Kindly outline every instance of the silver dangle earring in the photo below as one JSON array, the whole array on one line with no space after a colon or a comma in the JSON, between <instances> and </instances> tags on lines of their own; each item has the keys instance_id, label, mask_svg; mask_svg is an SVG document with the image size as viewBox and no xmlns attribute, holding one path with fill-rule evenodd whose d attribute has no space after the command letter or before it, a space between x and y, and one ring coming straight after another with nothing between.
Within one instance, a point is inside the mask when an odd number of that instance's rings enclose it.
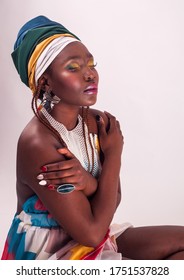
<instances>
[{"instance_id":1,"label":"silver dangle earring","mask_svg":"<svg viewBox=\"0 0 184 280\"><path fill-rule=\"evenodd\" d=\"M60 102L60 98L53 94L52 91L48 91L43 94L42 106L49 112L51 111L54 106L55 105L59 103Z\"/></svg>"}]
</instances>

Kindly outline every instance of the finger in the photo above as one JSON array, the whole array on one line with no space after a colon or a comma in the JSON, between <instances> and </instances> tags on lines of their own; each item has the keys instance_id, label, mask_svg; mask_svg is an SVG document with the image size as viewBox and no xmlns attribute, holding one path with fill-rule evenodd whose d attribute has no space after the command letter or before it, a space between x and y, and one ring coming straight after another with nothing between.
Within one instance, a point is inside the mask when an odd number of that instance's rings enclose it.
<instances>
[{"instance_id":1,"label":"finger","mask_svg":"<svg viewBox=\"0 0 184 280\"><path fill-rule=\"evenodd\" d=\"M68 183L68 180L75 178L75 179L77 182L81 180L82 176L81 170L77 168L76 167L76 166L72 164L70 168L63 170L55 171L44 173L38 174L36 178L39 180L39 184L44 186L45 185L51 183L57 184L67 180ZM74 182L73 180L72 182Z\"/></svg>"},{"instance_id":2,"label":"finger","mask_svg":"<svg viewBox=\"0 0 184 280\"><path fill-rule=\"evenodd\" d=\"M50 185L60 185L65 183L69 183L76 184L76 182L75 178L71 177L65 177L67 178L53 179L43 180L39 182L39 185L43 187L48 187ZM44 180L44 184L42 183Z\"/></svg>"},{"instance_id":3,"label":"finger","mask_svg":"<svg viewBox=\"0 0 184 280\"><path fill-rule=\"evenodd\" d=\"M60 171L62 170L56 171L54 171L45 173L41 173L37 175L37 179L40 180L44 180L61 179L67 177L72 176L76 174L76 172L75 168L67 168L67 169Z\"/></svg>"},{"instance_id":4,"label":"finger","mask_svg":"<svg viewBox=\"0 0 184 280\"><path fill-rule=\"evenodd\" d=\"M70 181L65 179L66 180L59 179L57 180L41 180L39 183L40 186L43 187L53 189L59 185L66 183L72 182L73 183L71 179Z\"/></svg>"},{"instance_id":5,"label":"finger","mask_svg":"<svg viewBox=\"0 0 184 280\"><path fill-rule=\"evenodd\" d=\"M108 124L106 130L108 133L111 128L111 131L113 127L116 126L116 117L108 112L106 111L104 111L105 114L108 120Z\"/></svg>"},{"instance_id":6,"label":"finger","mask_svg":"<svg viewBox=\"0 0 184 280\"><path fill-rule=\"evenodd\" d=\"M116 125L116 121L117 121L115 116L114 116L111 114L107 112L105 112L106 115L109 121L110 126L112 124Z\"/></svg>"},{"instance_id":7,"label":"finger","mask_svg":"<svg viewBox=\"0 0 184 280\"><path fill-rule=\"evenodd\" d=\"M96 115L97 124L98 126L99 134L103 135L106 134L105 123L103 119L100 115Z\"/></svg>"},{"instance_id":8,"label":"finger","mask_svg":"<svg viewBox=\"0 0 184 280\"><path fill-rule=\"evenodd\" d=\"M50 163L45 165L41 167L42 172L44 172L44 174L47 172L57 171L71 168L72 162L69 160L62 160L62 161L54 163Z\"/></svg>"},{"instance_id":9,"label":"finger","mask_svg":"<svg viewBox=\"0 0 184 280\"><path fill-rule=\"evenodd\" d=\"M53 191L57 191L57 189L64 185L68 185L66 184L71 185L74 187L73 190L78 191L84 190L83 189L83 187L81 186L73 185L75 184L68 182L64 182L66 183L56 184L50 184L46 186L48 190Z\"/></svg>"},{"instance_id":10,"label":"finger","mask_svg":"<svg viewBox=\"0 0 184 280\"><path fill-rule=\"evenodd\" d=\"M54 163L50 163L45 165L41 167L42 172L46 172L58 170L63 169L69 168L65 160L62 160L62 161ZM75 157L66 147L62 148L61 148L57 150L60 154L62 154L65 158L65 159L69 160L68 159L76 158Z\"/></svg>"},{"instance_id":11,"label":"finger","mask_svg":"<svg viewBox=\"0 0 184 280\"><path fill-rule=\"evenodd\" d=\"M121 129L119 121L116 119L116 117L108 112L105 111L104 113L106 114L109 120L109 129L112 128L110 129L114 128L118 128L118 129L121 133Z\"/></svg>"},{"instance_id":12,"label":"finger","mask_svg":"<svg viewBox=\"0 0 184 280\"><path fill-rule=\"evenodd\" d=\"M116 124L115 124L120 133L122 134L122 133L119 121L116 120Z\"/></svg>"},{"instance_id":13,"label":"finger","mask_svg":"<svg viewBox=\"0 0 184 280\"><path fill-rule=\"evenodd\" d=\"M61 188L62 185L64 185L64 184L58 185L50 184L46 186L48 190L53 191L57 191L58 188ZM72 190L75 190L75 185L74 187L73 185L74 189Z\"/></svg>"},{"instance_id":14,"label":"finger","mask_svg":"<svg viewBox=\"0 0 184 280\"><path fill-rule=\"evenodd\" d=\"M39 185L42 187L51 188L49 189L54 189L56 186L64 184L71 184L76 185L74 186L78 189L76 190L83 190L84 188L79 181L79 179L75 174L64 178L49 179L45 180L45 179L39 181Z\"/></svg>"},{"instance_id":15,"label":"finger","mask_svg":"<svg viewBox=\"0 0 184 280\"><path fill-rule=\"evenodd\" d=\"M106 111L103 112L107 115L107 117L111 118L115 118L115 116L110 113Z\"/></svg>"},{"instance_id":16,"label":"finger","mask_svg":"<svg viewBox=\"0 0 184 280\"><path fill-rule=\"evenodd\" d=\"M119 131L122 136L123 140L124 138L121 128L119 121L116 121L116 124Z\"/></svg>"},{"instance_id":17,"label":"finger","mask_svg":"<svg viewBox=\"0 0 184 280\"><path fill-rule=\"evenodd\" d=\"M60 154L64 155L66 159L70 159L75 158L75 157L68 148L64 147L65 148L61 148L57 150Z\"/></svg>"}]
</instances>

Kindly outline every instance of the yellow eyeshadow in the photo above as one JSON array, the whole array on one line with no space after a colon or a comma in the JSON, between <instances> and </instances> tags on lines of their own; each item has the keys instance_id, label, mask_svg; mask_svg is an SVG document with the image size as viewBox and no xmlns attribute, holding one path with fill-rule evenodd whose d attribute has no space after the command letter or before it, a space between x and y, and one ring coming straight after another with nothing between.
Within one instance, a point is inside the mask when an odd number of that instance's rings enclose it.
<instances>
[{"instance_id":1,"label":"yellow eyeshadow","mask_svg":"<svg viewBox=\"0 0 184 280\"><path fill-rule=\"evenodd\" d=\"M77 70L81 68L81 65L79 63L75 62L72 62L70 63L65 67L69 70ZM93 68L97 65L95 64L94 63L94 59L92 58L88 61L87 66L88 67Z\"/></svg>"},{"instance_id":2,"label":"yellow eyeshadow","mask_svg":"<svg viewBox=\"0 0 184 280\"><path fill-rule=\"evenodd\" d=\"M81 66L77 63L69 63L71 64L67 65L67 69L70 69L68 70L73 69L79 69L80 67Z\"/></svg>"},{"instance_id":3,"label":"yellow eyeshadow","mask_svg":"<svg viewBox=\"0 0 184 280\"><path fill-rule=\"evenodd\" d=\"M94 63L94 59L92 57L87 64L88 67L95 67L96 65L96 63Z\"/></svg>"}]
</instances>

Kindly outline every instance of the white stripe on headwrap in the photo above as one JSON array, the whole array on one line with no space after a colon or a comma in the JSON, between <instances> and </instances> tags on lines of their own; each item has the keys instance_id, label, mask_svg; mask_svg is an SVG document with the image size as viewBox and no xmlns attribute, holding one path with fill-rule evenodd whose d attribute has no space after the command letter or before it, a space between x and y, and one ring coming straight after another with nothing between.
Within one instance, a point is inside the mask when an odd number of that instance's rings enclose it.
<instances>
[{"instance_id":1,"label":"white stripe on headwrap","mask_svg":"<svg viewBox=\"0 0 184 280\"><path fill-rule=\"evenodd\" d=\"M35 69L35 82L37 86L37 82L40 77L45 71L52 62L61 51L69 44L73 42L78 41L80 41L75 38L71 37L60 36L62 37L57 38L52 41L47 46L41 54L37 61Z\"/></svg>"}]
</instances>

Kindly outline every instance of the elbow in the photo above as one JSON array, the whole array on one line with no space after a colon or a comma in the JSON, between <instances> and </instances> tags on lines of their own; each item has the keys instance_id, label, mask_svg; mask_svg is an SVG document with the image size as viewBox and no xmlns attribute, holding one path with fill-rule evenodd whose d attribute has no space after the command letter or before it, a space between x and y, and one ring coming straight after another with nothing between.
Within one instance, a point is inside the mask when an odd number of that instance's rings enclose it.
<instances>
[{"instance_id":1,"label":"elbow","mask_svg":"<svg viewBox=\"0 0 184 280\"><path fill-rule=\"evenodd\" d=\"M105 233L98 231L91 231L87 233L86 234L84 238L83 236L83 240L81 242L84 246L96 248L103 240L106 234L106 231Z\"/></svg>"},{"instance_id":2,"label":"elbow","mask_svg":"<svg viewBox=\"0 0 184 280\"><path fill-rule=\"evenodd\" d=\"M88 240L85 240L83 243L84 246L89 247L95 248L98 247L98 246L101 242L103 239L88 238Z\"/></svg>"},{"instance_id":3,"label":"elbow","mask_svg":"<svg viewBox=\"0 0 184 280\"><path fill-rule=\"evenodd\" d=\"M88 247L92 247L95 248L100 244L103 239L93 238L88 238L88 241L87 239L84 245Z\"/></svg>"}]
</instances>

